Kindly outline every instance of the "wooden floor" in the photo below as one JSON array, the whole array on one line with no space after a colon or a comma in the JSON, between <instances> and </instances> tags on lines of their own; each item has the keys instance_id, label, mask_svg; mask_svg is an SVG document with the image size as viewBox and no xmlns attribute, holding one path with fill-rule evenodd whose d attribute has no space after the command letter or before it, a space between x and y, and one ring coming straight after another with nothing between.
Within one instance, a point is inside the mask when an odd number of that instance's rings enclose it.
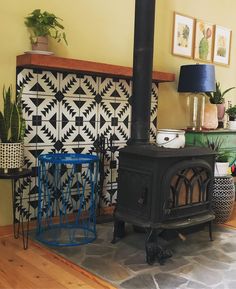
<instances>
[{"instance_id":1,"label":"wooden floor","mask_svg":"<svg viewBox=\"0 0 236 289\"><path fill-rule=\"evenodd\" d=\"M29 241L29 247L26 251L22 249L22 240L18 239L14 239L12 235L8 236L0 237L0 289L49 289L81 289L79 288L88 289L115 289L111 285L61 257L58 256L37 244L33 242Z\"/></svg>"},{"instance_id":2,"label":"wooden floor","mask_svg":"<svg viewBox=\"0 0 236 289\"><path fill-rule=\"evenodd\" d=\"M57 255L36 243L29 241L29 248L23 251L21 239L14 239L12 235L0 230L1 235L0 240L0 289L80 289L116 289L112 285L77 266L64 258ZM236 202L235 204L233 214L228 222L223 225L236 228Z\"/></svg>"}]
</instances>

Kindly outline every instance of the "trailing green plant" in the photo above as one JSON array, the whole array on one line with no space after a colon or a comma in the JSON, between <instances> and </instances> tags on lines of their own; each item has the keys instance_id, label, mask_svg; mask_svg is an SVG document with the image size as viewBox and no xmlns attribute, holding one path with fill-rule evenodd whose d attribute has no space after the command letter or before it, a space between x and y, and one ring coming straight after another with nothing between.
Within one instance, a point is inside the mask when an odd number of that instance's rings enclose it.
<instances>
[{"instance_id":1,"label":"trailing green plant","mask_svg":"<svg viewBox=\"0 0 236 289\"><path fill-rule=\"evenodd\" d=\"M234 117L235 119L236 115L236 105L235 105L231 107L230 107L225 111L229 116L230 117Z\"/></svg>"},{"instance_id":2,"label":"trailing green plant","mask_svg":"<svg viewBox=\"0 0 236 289\"><path fill-rule=\"evenodd\" d=\"M220 104L224 103L224 97L226 93L227 93L233 89L235 89L236 87L231 87L222 92L221 90L220 83L221 82L216 82L216 88L215 92L207 92L205 93L209 98L210 103L215 104Z\"/></svg>"},{"instance_id":3,"label":"trailing green plant","mask_svg":"<svg viewBox=\"0 0 236 289\"><path fill-rule=\"evenodd\" d=\"M61 30L64 30L64 26L58 21L62 21L62 19L58 17L53 14L46 11L42 12L41 11L40 9L35 9L29 16L25 17L25 25L29 28L30 32L30 37L31 43L36 43L37 41L37 37L44 36L44 37L48 36L53 38L57 40L59 43L62 39L67 44L66 34Z\"/></svg>"},{"instance_id":4,"label":"trailing green plant","mask_svg":"<svg viewBox=\"0 0 236 289\"><path fill-rule=\"evenodd\" d=\"M25 120L23 119L22 110L22 106L21 102L23 87L22 87L20 91L16 96L14 100L12 100L12 88L10 85L7 90L4 85L3 90L3 111L0 111L0 141L3 143L10 143L8 142L15 143L22 142L23 140L24 135L25 131Z\"/></svg>"}]
</instances>

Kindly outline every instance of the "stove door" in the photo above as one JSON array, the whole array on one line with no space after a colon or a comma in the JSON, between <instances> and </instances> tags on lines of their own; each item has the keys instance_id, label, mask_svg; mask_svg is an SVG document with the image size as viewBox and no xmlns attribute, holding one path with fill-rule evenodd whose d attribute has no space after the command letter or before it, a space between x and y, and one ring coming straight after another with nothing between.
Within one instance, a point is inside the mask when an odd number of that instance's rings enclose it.
<instances>
[{"instance_id":1,"label":"stove door","mask_svg":"<svg viewBox=\"0 0 236 289\"><path fill-rule=\"evenodd\" d=\"M172 166L166 173L163 179L162 186L163 197L163 201L162 220L171 220L191 216L205 212L210 211L212 191L213 179L213 175L211 167L206 161L202 160L187 160L179 162Z\"/></svg>"},{"instance_id":2,"label":"stove door","mask_svg":"<svg viewBox=\"0 0 236 289\"><path fill-rule=\"evenodd\" d=\"M150 218L150 209L152 200L151 199L151 193L152 177L153 173L150 171L145 171L142 169L137 169L126 167L119 167L119 182L117 199L117 203L116 214L122 216L123 220L129 221L134 224L144 225Z\"/></svg>"}]
</instances>

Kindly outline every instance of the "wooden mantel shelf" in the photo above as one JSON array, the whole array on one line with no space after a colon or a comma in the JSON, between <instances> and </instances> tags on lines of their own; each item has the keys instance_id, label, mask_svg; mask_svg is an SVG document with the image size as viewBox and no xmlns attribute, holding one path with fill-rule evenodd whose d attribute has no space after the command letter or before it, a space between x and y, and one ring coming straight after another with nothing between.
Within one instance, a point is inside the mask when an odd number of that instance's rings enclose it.
<instances>
[{"instance_id":1,"label":"wooden mantel shelf","mask_svg":"<svg viewBox=\"0 0 236 289\"><path fill-rule=\"evenodd\" d=\"M117 76L118 77L132 78L132 68L122 66L107 64L88 61L72 59L38 54L25 54L17 56L17 67L27 67L49 69L54 69L66 71L72 71L84 73L94 73L100 75L108 75L113 77ZM153 74L153 81L158 82L171 82L175 80L175 75L171 73L162 72L154 71Z\"/></svg>"}]
</instances>

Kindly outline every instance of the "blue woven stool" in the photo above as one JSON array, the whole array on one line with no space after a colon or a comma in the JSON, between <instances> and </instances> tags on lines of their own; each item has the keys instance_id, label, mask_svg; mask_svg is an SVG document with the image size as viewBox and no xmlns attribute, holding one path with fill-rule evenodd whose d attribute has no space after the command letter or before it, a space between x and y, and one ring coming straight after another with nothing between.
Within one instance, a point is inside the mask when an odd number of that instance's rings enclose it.
<instances>
[{"instance_id":1,"label":"blue woven stool","mask_svg":"<svg viewBox=\"0 0 236 289\"><path fill-rule=\"evenodd\" d=\"M40 156L38 160L38 183L39 191L38 200L37 239L45 244L56 246L77 246L83 244L89 243L96 239L96 193L98 170L98 157L93 155L79 154L46 154Z\"/></svg>"}]
</instances>

